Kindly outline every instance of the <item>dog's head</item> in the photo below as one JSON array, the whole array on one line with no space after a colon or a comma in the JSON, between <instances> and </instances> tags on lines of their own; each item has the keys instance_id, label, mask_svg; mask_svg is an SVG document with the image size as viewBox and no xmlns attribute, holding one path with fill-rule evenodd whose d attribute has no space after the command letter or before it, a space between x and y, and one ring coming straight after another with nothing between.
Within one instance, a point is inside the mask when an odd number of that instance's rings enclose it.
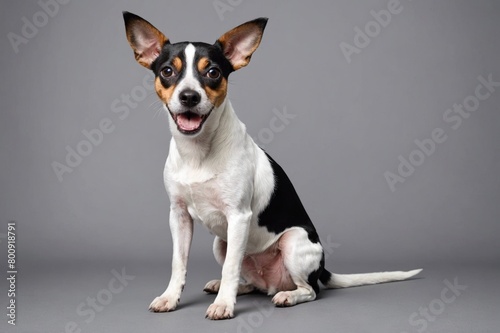
<instances>
[{"instance_id":1,"label":"dog's head","mask_svg":"<svg viewBox=\"0 0 500 333\"><path fill-rule=\"evenodd\" d=\"M123 12L127 38L133 50L138 63L154 72L156 92L167 108L177 131L186 136L194 136L202 131L205 123L214 111L216 113L225 100L227 92L228 77L230 73L247 65L253 53L259 45L267 22L267 18L259 18L241 25L223 34L213 45L199 42L189 42L171 43L166 36L147 21L136 15L128 12Z\"/></svg>"}]
</instances>

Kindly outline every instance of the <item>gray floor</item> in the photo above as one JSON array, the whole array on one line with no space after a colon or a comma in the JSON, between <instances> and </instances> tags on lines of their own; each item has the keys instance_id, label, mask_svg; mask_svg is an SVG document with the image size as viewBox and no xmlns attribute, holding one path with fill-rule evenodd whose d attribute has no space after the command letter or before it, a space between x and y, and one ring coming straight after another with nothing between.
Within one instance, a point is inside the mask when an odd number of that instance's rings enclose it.
<instances>
[{"instance_id":1,"label":"gray floor","mask_svg":"<svg viewBox=\"0 0 500 333\"><path fill-rule=\"evenodd\" d=\"M163 268L153 264L134 265L125 263L71 263L54 266L50 263L27 267L19 272L17 304L18 308L17 326L7 325L3 315L1 332L49 332L53 333L66 332L218 332L396 332L498 332L500 301L498 283L500 276L500 267L487 265L425 267L420 277L409 281L339 290L323 290L316 301L286 309L272 307L268 296L260 295L247 295L239 297L236 309L236 318L228 321L212 322L204 318L204 312L215 296L203 294L202 289L205 282L219 275L218 266L191 262L186 289L178 310L171 313L157 314L148 312L147 307L154 296L164 288L169 272L166 260ZM377 269L373 265L338 265L336 272L360 272ZM128 278L121 283L114 279L113 271L121 273L123 269ZM6 307L5 298L2 298L2 309ZM1 286L4 291L6 286L3 281ZM451 290L449 285L457 285ZM92 308L92 298L95 302Z\"/></svg>"}]
</instances>

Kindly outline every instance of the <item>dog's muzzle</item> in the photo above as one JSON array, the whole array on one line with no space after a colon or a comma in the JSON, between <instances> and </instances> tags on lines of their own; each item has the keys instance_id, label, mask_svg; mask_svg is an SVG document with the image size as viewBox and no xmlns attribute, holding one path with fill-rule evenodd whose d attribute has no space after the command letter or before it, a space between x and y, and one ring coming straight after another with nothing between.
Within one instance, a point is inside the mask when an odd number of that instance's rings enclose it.
<instances>
[{"instance_id":1,"label":"dog's muzzle","mask_svg":"<svg viewBox=\"0 0 500 333\"><path fill-rule=\"evenodd\" d=\"M210 112L204 115L201 115L197 113L192 111L188 111L180 113L174 113L170 112L170 113L180 132L187 135L192 135L198 133L201 129L204 123L209 116L212 110Z\"/></svg>"}]
</instances>

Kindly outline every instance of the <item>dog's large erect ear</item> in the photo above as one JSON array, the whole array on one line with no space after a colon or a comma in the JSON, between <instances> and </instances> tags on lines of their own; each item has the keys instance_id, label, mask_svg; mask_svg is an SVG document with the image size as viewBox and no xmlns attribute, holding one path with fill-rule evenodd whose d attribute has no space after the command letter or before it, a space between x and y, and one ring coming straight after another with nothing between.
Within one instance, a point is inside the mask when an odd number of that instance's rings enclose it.
<instances>
[{"instance_id":1,"label":"dog's large erect ear","mask_svg":"<svg viewBox=\"0 0 500 333\"><path fill-rule=\"evenodd\" d=\"M220 43L225 56L229 61L235 71L247 65L250 61L251 56L260 44L264 30L268 20L267 18L259 18L243 24L225 33L218 39L216 43Z\"/></svg>"},{"instance_id":2,"label":"dog's large erect ear","mask_svg":"<svg viewBox=\"0 0 500 333\"><path fill-rule=\"evenodd\" d=\"M123 15L125 23L127 39L134 52L137 62L147 68L149 68L154 61L159 55L164 44L169 43L168 38L151 24L142 18L134 14L124 11Z\"/></svg>"}]
</instances>

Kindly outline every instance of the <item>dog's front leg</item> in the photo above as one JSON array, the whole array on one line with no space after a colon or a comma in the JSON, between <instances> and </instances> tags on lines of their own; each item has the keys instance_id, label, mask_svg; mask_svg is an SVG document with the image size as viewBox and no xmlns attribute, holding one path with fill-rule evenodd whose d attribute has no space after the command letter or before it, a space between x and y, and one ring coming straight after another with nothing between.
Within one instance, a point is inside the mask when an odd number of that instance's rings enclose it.
<instances>
[{"instance_id":1,"label":"dog's front leg","mask_svg":"<svg viewBox=\"0 0 500 333\"><path fill-rule=\"evenodd\" d=\"M155 298L150 306L150 310L156 312L166 312L175 310L180 300L180 297L185 284L187 269L187 264L193 232L193 221L186 208L178 207L172 207L170 213L170 226L173 244L172 270L169 285L162 295Z\"/></svg>"},{"instance_id":2,"label":"dog's front leg","mask_svg":"<svg viewBox=\"0 0 500 333\"><path fill-rule=\"evenodd\" d=\"M210 305L206 313L206 317L213 320L228 319L234 317L234 309L240 278L242 261L244 256L248 238L249 228L252 214L250 210L249 212L238 212L227 215L228 228L227 233L227 248L225 260L223 266L221 283L219 291L214 303Z\"/></svg>"}]
</instances>

